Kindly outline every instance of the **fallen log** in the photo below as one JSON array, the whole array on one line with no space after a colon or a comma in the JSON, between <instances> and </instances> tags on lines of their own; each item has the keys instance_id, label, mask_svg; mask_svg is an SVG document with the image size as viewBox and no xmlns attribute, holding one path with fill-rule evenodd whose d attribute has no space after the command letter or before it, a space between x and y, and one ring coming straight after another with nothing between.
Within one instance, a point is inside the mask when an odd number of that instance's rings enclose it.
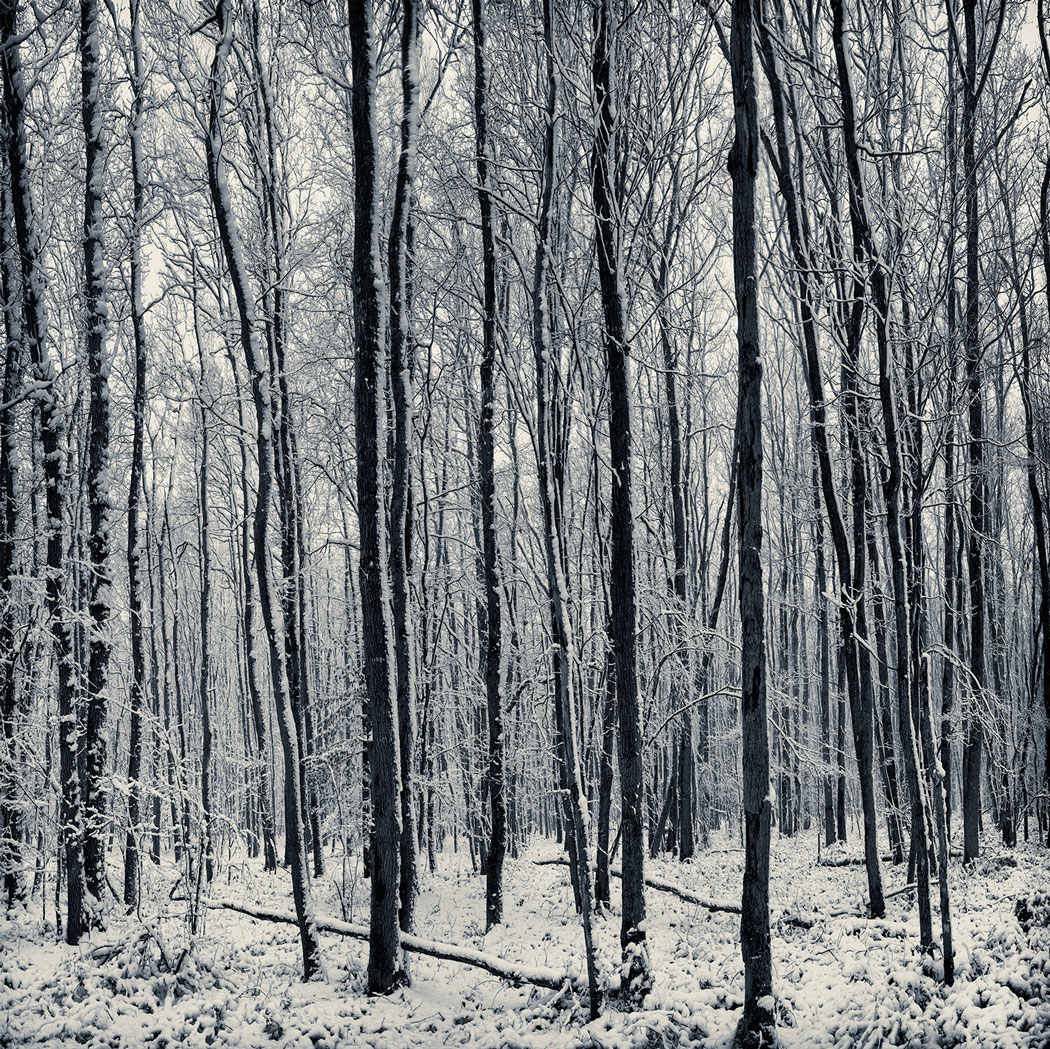
<instances>
[{"instance_id":1,"label":"fallen log","mask_svg":"<svg viewBox=\"0 0 1050 1049\"><path fill-rule=\"evenodd\" d=\"M580 989L584 988L575 977L567 973L539 966L513 963L475 949L426 939L402 932L400 937L402 948L408 952L480 968L515 985L527 984L559 991L567 985ZM207 900L207 906L212 909L227 909L260 920L293 925L297 924L295 916L289 913L273 911L227 900ZM334 919L317 917L314 923L319 930L342 936L368 941L370 932L367 926Z\"/></svg>"},{"instance_id":2,"label":"fallen log","mask_svg":"<svg viewBox=\"0 0 1050 1049\"><path fill-rule=\"evenodd\" d=\"M819 866L836 868L858 866L864 866L866 862L865 858L860 856L832 856L828 857L822 857L817 864ZM893 855L887 854L880 857L881 861L885 863L893 863Z\"/></svg>"},{"instance_id":3,"label":"fallen log","mask_svg":"<svg viewBox=\"0 0 1050 1049\"><path fill-rule=\"evenodd\" d=\"M695 904L714 912L740 914L740 905L731 902L708 899L663 879L647 875L644 882L651 888L674 895L687 902ZM812 928L818 921L845 917L864 918L850 910L840 910L826 913L814 912L811 916L787 911L771 917L774 922L786 924L805 929ZM531 861L538 865L567 866L568 860L561 858L546 858ZM893 898L915 890L915 884L909 884L885 894L887 899ZM618 878L622 877L621 870L616 867L610 867L610 874Z\"/></svg>"},{"instance_id":4,"label":"fallen log","mask_svg":"<svg viewBox=\"0 0 1050 1049\"><path fill-rule=\"evenodd\" d=\"M862 856L834 856L828 857L823 857L818 861L817 866L838 868L839 867L864 866L866 861ZM890 853L880 856L881 861L888 864L899 865L894 863L894 858ZM961 857L963 853L961 849L952 848L949 855L953 858Z\"/></svg>"},{"instance_id":5,"label":"fallen log","mask_svg":"<svg viewBox=\"0 0 1050 1049\"><path fill-rule=\"evenodd\" d=\"M686 902L694 904L713 912L741 914L740 905L731 901L711 899L702 896L663 879L647 875L644 883L651 888L674 895ZM568 865L567 859L559 858L549 858L531 861L538 865ZM610 873L613 877L622 878L622 873L620 867L610 866Z\"/></svg>"}]
</instances>

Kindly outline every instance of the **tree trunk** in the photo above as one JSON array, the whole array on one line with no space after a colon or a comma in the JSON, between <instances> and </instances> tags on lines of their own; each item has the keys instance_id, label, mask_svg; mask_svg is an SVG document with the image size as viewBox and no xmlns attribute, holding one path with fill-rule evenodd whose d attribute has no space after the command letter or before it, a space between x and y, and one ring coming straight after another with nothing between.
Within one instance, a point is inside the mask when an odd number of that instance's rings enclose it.
<instances>
[{"instance_id":1,"label":"tree trunk","mask_svg":"<svg viewBox=\"0 0 1050 1049\"><path fill-rule=\"evenodd\" d=\"M197 336L199 359L199 390L201 414L201 454L198 497L199 517L200 599L200 635L201 641L198 696L200 705L202 740L201 758L202 854L206 878L209 883L214 879L214 818L212 792L212 759L213 737L211 717L211 654L210 621L211 581L209 482L210 435L209 431L205 353L197 320L196 279L193 293L194 323Z\"/></svg>"},{"instance_id":2,"label":"tree trunk","mask_svg":"<svg viewBox=\"0 0 1050 1049\"><path fill-rule=\"evenodd\" d=\"M843 0L832 0L833 36L843 115L843 139L850 186L850 213L855 261L860 271L866 273L871 290L879 368L879 395L885 439L886 465L882 480L890 556L896 643L895 657L899 731L912 807L912 843L916 866L921 949L933 951L932 918L929 895L929 816L924 786L921 782L921 754L933 761L932 722L928 706L928 691L924 691L912 633L921 611L913 607L915 596L905 573L919 551L906 549L906 516L901 506L904 457L898 425L894 378L895 364L889 339L891 279L877 250L868 211L856 133L856 112L844 36ZM950 979L952 962L946 874L943 870L941 923L945 953L945 977ZM941 778L931 769L935 808L941 788ZM857 342L860 321L855 311L851 324L850 342ZM943 823L943 795L939 796L938 820ZM860 301L862 292L855 287L855 301ZM918 709L920 692L925 711ZM921 541L921 535L913 535L912 542ZM905 302L905 328L908 318Z\"/></svg>"},{"instance_id":3,"label":"tree trunk","mask_svg":"<svg viewBox=\"0 0 1050 1049\"><path fill-rule=\"evenodd\" d=\"M574 659L562 531L561 491L556 474L560 473L553 446L557 440L556 408L551 399L559 393L555 383L548 282L550 278L550 237L558 159L557 115L559 82L555 52L553 0L543 0L546 95L544 148L541 176L541 201L533 280L533 344L536 366L538 475L544 522L544 548L554 644L556 709L564 765L561 773L568 819L566 835L571 839L570 856L583 926L591 1018L596 1018L602 1006L592 934L592 900L586 820L584 814L584 791L579 757L573 677Z\"/></svg>"},{"instance_id":4,"label":"tree trunk","mask_svg":"<svg viewBox=\"0 0 1050 1049\"><path fill-rule=\"evenodd\" d=\"M60 832L61 859L67 886L66 942L77 944L84 931L82 814L77 765L77 721L72 677L73 633L68 611L61 598L66 572L64 526L67 486L65 459L65 421L54 387L56 375L45 341L48 329L45 310L40 237L33 201L25 124L25 85L22 69L17 0L0 0L0 35L3 39L0 60L2 66L8 171L11 185L15 235L21 269L23 331L34 381L42 385L39 406L43 469L46 487L47 542L47 577L45 601L57 673L61 793Z\"/></svg>"},{"instance_id":5,"label":"tree trunk","mask_svg":"<svg viewBox=\"0 0 1050 1049\"><path fill-rule=\"evenodd\" d=\"M104 255L102 242L104 169L103 106L99 65L100 33L96 0L80 0L81 107L86 163L83 223L84 265L84 318L89 391L88 436L86 480L89 509L88 549L90 568L88 591L88 611L91 625L88 651L85 746L84 845L85 885L88 894L100 903L105 893L106 751L105 730L107 673L111 650L108 628L112 582L110 559L110 434L108 368L104 344L106 313L103 282Z\"/></svg>"},{"instance_id":6,"label":"tree trunk","mask_svg":"<svg viewBox=\"0 0 1050 1049\"><path fill-rule=\"evenodd\" d=\"M617 703L615 685L615 660L610 647L606 654L605 679L601 711L601 751L599 763L599 794L596 854L595 900L596 906L610 908L610 827L614 773L613 764L616 746L616 719ZM611 631L609 624L611 614L606 604L605 615L608 635Z\"/></svg>"},{"instance_id":7,"label":"tree trunk","mask_svg":"<svg viewBox=\"0 0 1050 1049\"><path fill-rule=\"evenodd\" d=\"M819 706L822 772L821 779L821 798L825 846L830 847L837 839L833 784L831 769L831 679L830 630L824 524L820 501L818 467L814 456L813 475L813 518L815 561L815 588L816 592L819 672Z\"/></svg>"},{"instance_id":8,"label":"tree trunk","mask_svg":"<svg viewBox=\"0 0 1050 1049\"><path fill-rule=\"evenodd\" d=\"M507 843L505 752L501 681L502 628L501 624L500 577L497 543L495 472L495 381L497 313L497 262L490 187L490 154L488 138L488 85L486 35L486 0L472 0L475 75L474 82L474 108L479 202L483 253L483 354L481 368L481 421L479 433L479 470L486 612L484 672L488 715L488 765L486 774L490 812L490 843L486 876L486 925L489 929L503 921L503 866Z\"/></svg>"},{"instance_id":9,"label":"tree trunk","mask_svg":"<svg viewBox=\"0 0 1050 1049\"><path fill-rule=\"evenodd\" d=\"M962 0L966 49L963 76L963 167L966 255L966 296L963 338L969 434L970 486L967 555L969 582L970 651L970 700L966 714L963 759L964 864L979 857L983 740L980 711L985 699L985 591L983 547L985 537L991 533L984 451L984 433L980 327L980 242L976 130L978 98L977 67L980 44L976 22L976 0Z\"/></svg>"},{"instance_id":10,"label":"tree trunk","mask_svg":"<svg viewBox=\"0 0 1050 1049\"><path fill-rule=\"evenodd\" d=\"M1044 507L1036 476L1035 422L1032 408L1030 355L1026 353L1023 359L1023 391L1025 395L1026 449L1028 457L1027 474L1035 524L1040 583L1040 597L1038 610L1042 660L1042 696L1046 721L1044 776L1050 788L1050 558ZM1045 165L1040 194L1040 241L1047 303L1050 308L1050 157ZM1050 53L1043 14L1043 0L1039 0L1038 11L1046 79L1050 82Z\"/></svg>"},{"instance_id":11,"label":"tree trunk","mask_svg":"<svg viewBox=\"0 0 1050 1049\"><path fill-rule=\"evenodd\" d=\"M358 513L360 537L360 579L363 655L371 726L370 781L374 831L371 880L371 925L367 983L371 993L388 993L408 979L399 939L398 916L401 857L401 762L390 601L387 577L385 505L383 489L382 435L384 431L380 380L382 372L383 332L382 276L378 267L378 192L376 181L378 150L375 110L376 71L371 0L349 0L349 26L352 45L352 128L356 166L353 277L355 335L355 399Z\"/></svg>"},{"instance_id":12,"label":"tree trunk","mask_svg":"<svg viewBox=\"0 0 1050 1049\"><path fill-rule=\"evenodd\" d=\"M883 596L880 588L879 567L874 523L869 516L866 530L869 562L872 576L871 601L873 628L876 651L878 699L876 705L876 723L881 729L878 748L879 758L887 804L887 830L893 861L896 865L903 862L904 833L901 821L901 803L896 765L896 749L894 745L894 726L890 707L889 662L887 647L887 627Z\"/></svg>"},{"instance_id":13,"label":"tree trunk","mask_svg":"<svg viewBox=\"0 0 1050 1049\"><path fill-rule=\"evenodd\" d=\"M226 62L233 47L233 27L230 0L220 0L216 12L217 37L208 95L208 126L205 138L210 195L237 307L240 339L249 374L256 415L256 444L258 464L258 487L254 526L254 559L263 619L269 643L271 679L278 717L286 774L292 781L291 798L286 807L285 820L293 841L291 870L294 900L302 947L305 980L322 974L323 968L313 910L302 837L302 814L297 773L299 754L297 732L289 697L285 642L280 626L279 610L275 608L268 547L268 525L273 486L273 418L265 367L256 339L255 298L244 263L240 239L234 219L222 152L222 109Z\"/></svg>"},{"instance_id":14,"label":"tree trunk","mask_svg":"<svg viewBox=\"0 0 1050 1049\"><path fill-rule=\"evenodd\" d=\"M22 763L19 744L19 682L16 668L15 621L16 538L18 529L18 500L16 486L18 463L18 439L14 413L21 384L22 354L22 331L19 313L17 258L11 242L11 213L9 188L4 184L0 189L0 260L2 277L5 343L2 400L7 407L0 409L0 565L0 748L0 854L0 869L3 879L2 888L9 908L23 901L26 893L24 870L25 821L19 797L18 770Z\"/></svg>"},{"instance_id":15,"label":"tree trunk","mask_svg":"<svg viewBox=\"0 0 1050 1049\"><path fill-rule=\"evenodd\" d=\"M767 721L764 587L762 563L762 486L763 482L762 371L760 356L755 201L759 139L757 94L753 64L753 12L751 0L733 0L730 49L735 135L728 162L732 185L732 209L734 284L737 313L738 385L736 440L738 459L739 594L741 619L741 698L745 848L741 920L741 945L745 976L744 1010L735 1036L740 1049L756 1049L776 1043L769 916L770 778Z\"/></svg>"},{"instance_id":16,"label":"tree trunk","mask_svg":"<svg viewBox=\"0 0 1050 1049\"><path fill-rule=\"evenodd\" d=\"M132 103L130 132L132 191L131 263L130 267L132 324L135 370L133 401L133 428L131 474L128 498L127 548L132 672L130 708L128 827L125 839L123 901L130 912L137 907L139 893L139 842L141 837L142 713L146 676L143 631L142 568L142 544L140 512L145 464L144 447L147 351L143 296L142 231L144 217L145 189L141 134L144 102L144 76L141 34L141 0L131 0L131 54L130 59Z\"/></svg>"},{"instance_id":17,"label":"tree trunk","mask_svg":"<svg viewBox=\"0 0 1050 1049\"><path fill-rule=\"evenodd\" d=\"M390 298L390 376L394 414L393 463L390 502L390 570L396 670L397 711L401 762L401 810L400 927L405 933L414 931L414 911L417 888L417 861L415 815L415 704L416 698L415 643L410 587L413 510L411 442L414 434L413 370L415 350L411 308L413 202L420 118L419 96L420 14L416 0L402 0L401 57L402 122L389 251Z\"/></svg>"},{"instance_id":18,"label":"tree trunk","mask_svg":"<svg viewBox=\"0 0 1050 1049\"><path fill-rule=\"evenodd\" d=\"M619 250L619 208L616 185L618 167L616 77L616 23L612 0L601 0L595 5L592 77L597 113L592 162L592 182L599 278L603 316L603 336L609 391L609 422L612 483L611 502L611 620L618 706L623 856L623 876L620 936L624 967L621 985L626 996L640 1002L652 987L645 927L645 894L644 769L636 653L637 621L632 496L630 380Z\"/></svg>"},{"instance_id":19,"label":"tree trunk","mask_svg":"<svg viewBox=\"0 0 1050 1049\"><path fill-rule=\"evenodd\" d=\"M688 613L687 568L688 559L685 512L685 482L683 475L682 437L676 378L677 362L672 343L671 330L667 314L669 251L672 238L680 219L676 182L661 252L654 281L664 371L667 406L674 571L672 589L676 602L672 643L680 649L674 662L670 702L674 710L684 705L685 690L680 686L690 678L685 653L685 624ZM681 717L676 758L678 849L680 860L692 859L695 852L694 823L694 799L695 757L691 711L686 709Z\"/></svg>"},{"instance_id":20,"label":"tree trunk","mask_svg":"<svg viewBox=\"0 0 1050 1049\"><path fill-rule=\"evenodd\" d=\"M870 914L880 918L885 911L879 862L873 778L873 692L870 679L870 662L864 642L862 580L853 576L863 565L863 550L850 552L850 542L836 492L828 437L825 395L818 350L816 318L814 314L808 242L795 184L787 130L784 93L778 72L771 35L764 19L759 22L759 40L772 103L776 141L774 168L785 204L798 288L798 303L803 332L803 370L810 397L810 430L838 568L840 593L839 618L842 641L840 657L850 703L864 822L864 842ZM865 494L855 492L854 546L864 544ZM837 838L845 840L844 777L839 776ZM865 474L858 445L853 439L851 449L854 484ZM841 763L845 710L840 698L838 717L839 757ZM855 389L846 400L854 418L850 431L856 436ZM854 369L844 367L844 379L852 383Z\"/></svg>"},{"instance_id":21,"label":"tree trunk","mask_svg":"<svg viewBox=\"0 0 1050 1049\"><path fill-rule=\"evenodd\" d=\"M252 726L255 738L255 753L248 756L251 763L261 830L265 871L277 871L276 833L273 808L271 802L273 773L268 753L269 734L261 686L256 646L255 608L251 541L252 519L246 441L243 436L238 439L241 469L240 474L241 498L240 551L244 591L240 608L242 637L244 648L245 671ZM227 345L227 355L237 388L242 388L232 346ZM237 402L238 420L243 431L247 432L243 399L238 395Z\"/></svg>"}]
</instances>

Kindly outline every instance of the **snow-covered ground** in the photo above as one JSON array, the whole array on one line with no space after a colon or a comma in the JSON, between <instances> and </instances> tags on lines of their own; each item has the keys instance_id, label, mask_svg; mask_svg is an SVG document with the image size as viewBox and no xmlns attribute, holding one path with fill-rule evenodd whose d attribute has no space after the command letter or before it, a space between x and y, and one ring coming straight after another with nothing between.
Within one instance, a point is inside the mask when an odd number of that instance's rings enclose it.
<instances>
[{"instance_id":1,"label":"snow-covered ground","mask_svg":"<svg viewBox=\"0 0 1050 1049\"><path fill-rule=\"evenodd\" d=\"M650 890L648 929L656 981L645 1011L627 1015L610 1010L590 1025L572 994L509 985L472 967L412 956L413 986L388 999L369 999L364 993L365 943L323 934L328 982L302 984L297 930L224 910L210 910L193 951L178 964L187 942L184 901L167 902L175 870L149 871L144 897L167 901L161 914L145 923L110 910L105 927L74 949L54 942L54 926L41 920L40 901L16 920L0 921L0 1045L54 1047L286 1046L307 1049L469 1046L531 1049L726 1046L740 1014L742 979L737 915L711 912L666 893ZM774 840L772 899L774 965L783 1043L787 1047L1050 1047L1050 932L1047 915L1025 932L1014 913L1015 900L1050 888L1050 853L1034 844L1002 853L992 844L975 871L951 870L958 977L948 990L922 971L914 906L907 894L890 898L885 921L861 919L865 875L861 866L817 866L815 837ZM581 931L573 910L567 868L528 862L558 853L545 842L506 866L506 924L484 937L484 880L471 874L465 858L442 857L438 874L424 873L418 913L419 933L434 940L472 946L513 961L582 973ZM723 840L692 863L653 862L649 873L708 897L735 899L739 892L742 853ZM253 861L224 868L213 895L283 912L291 910L288 875L265 876ZM597 919L600 967L609 974L618 959L618 918L613 914ZM330 876L314 886L320 915L343 918L335 885L341 864L335 858ZM367 923L367 882L356 880L346 920ZM885 867L886 890L902 887L904 870Z\"/></svg>"}]
</instances>

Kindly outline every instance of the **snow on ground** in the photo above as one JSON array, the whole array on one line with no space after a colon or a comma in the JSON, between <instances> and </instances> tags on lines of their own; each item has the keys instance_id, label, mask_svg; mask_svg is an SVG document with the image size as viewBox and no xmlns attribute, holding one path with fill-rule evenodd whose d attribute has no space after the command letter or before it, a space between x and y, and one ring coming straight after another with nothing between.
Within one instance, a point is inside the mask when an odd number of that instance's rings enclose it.
<instances>
[{"instance_id":1,"label":"snow on ground","mask_svg":"<svg viewBox=\"0 0 1050 1049\"><path fill-rule=\"evenodd\" d=\"M171 866L149 871L144 896L165 901L163 912L144 923L111 909L105 927L75 948L55 943L53 925L41 920L40 901L14 920L0 921L0 1045L110 1049L229 1046L334 1049L470 1046L479 1049L628 1049L726 1047L740 1014L742 980L737 915L711 912L667 894L650 890L648 928L656 984L644 1011L629 1015L612 1010L590 1025L572 994L510 986L472 967L412 956L413 986L387 999L369 999L364 992L365 943L323 934L328 981L306 985L298 979L301 958L295 927L263 922L230 911L210 910L194 949L172 973L187 943L184 902L168 900L175 874ZM862 920L865 875L862 866L816 866L815 837L774 841L772 898L774 967L783 1045L788 1049L915 1047L1050 1047L1050 932L1046 909L1025 930L1014 914L1015 901L1050 887L1050 853L1034 844L1006 853L989 842L989 856L968 874L956 864L951 871L958 977L948 990L924 972L917 950L917 917L909 895L892 897L885 920ZM506 924L484 937L484 884L463 857L442 856L438 874L424 874L418 910L418 932L432 939L472 946L517 962L583 973L580 926L573 912L567 867L528 862L559 855L553 843L541 843L506 868ZM723 839L692 863L653 862L650 873L710 898L738 898L743 854ZM214 895L284 912L291 910L288 874L264 875L254 860L224 869ZM332 874L314 886L319 914L367 922L368 882L350 881L345 915L335 888L341 861L331 860ZM600 968L609 974L618 960L618 920L615 914L596 921ZM904 872L885 867L887 891L902 887Z\"/></svg>"}]
</instances>

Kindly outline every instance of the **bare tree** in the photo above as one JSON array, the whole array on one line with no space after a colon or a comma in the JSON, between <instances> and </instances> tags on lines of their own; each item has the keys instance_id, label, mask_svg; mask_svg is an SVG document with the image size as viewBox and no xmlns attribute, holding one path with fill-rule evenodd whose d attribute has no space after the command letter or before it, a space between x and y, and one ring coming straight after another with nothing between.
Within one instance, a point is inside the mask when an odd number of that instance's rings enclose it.
<instances>
[{"instance_id":1,"label":"bare tree","mask_svg":"<svg viewBox=\"0 0 1050 1049\"><path fill-rule=\"evenodd\" d=\"M48 348L40 242L28 161L25 120L25 85L18 32L18 0L6 0L0 7L0 37L5 41L0 58L2 64L7 168L12 188L12 211L20 267L23 332L33 378L40 388L38 404L46 495L47 549L46 604L57 676L57 707L59 716L61 857L67 889L65 938L70 945L78 943L85 929L82 818L76 742L77 731L72 667L73 635L62 593L65 570L64 524L67 493L65 457L66 426L55 386L56 373Z\"/></svg>"},{"instance_id":2,"label":"bare tree","mask_svg":"<svg viewBox=\"0 0 1050 1049\"><path fill-rule=\"evenodd\" d=\"M743 747L745 854L741 922L741 945L745 974L744 1012L735 1038L740 1047L758 1047L776 1044L769 917L769 861L771 812L767 720L764 592L762 566L762 494L763 472L762 393L756 247L755 193L759 148L758 109L753 57L753 12L750 0L733 0L730 51L733 90L735 134L728 161L732 184L734 286L737 311L738 381L736 440L738 459L738 543L741 626L741 708Z\"/></svg>"},{"instance_id":3,"label":"bare tree","mask_svg":"<svg viewBox=\"0 0 1050 1049\"><path fill-rule=\"evenodd\" d=\"M89 556L88 605L90 628L85 722L84 839L85 888L100 905L105 893L106 751L105 728L107 672L111 653L109 630L112 571L110 563L110 415L109 368L105 352L106 307L104 282L103 213L105 190L105 158L99 16L95 0L82 0L80 7L81 108L86 165L83 222L83 278L85 351L89 383L88 439L85 477L89 508L88 552Z\"/></svg>"},{"instance_id":4,"label":"bare tree","mask_svg":"<svg viewBox=\"0 0 1050 1049\"><path fill-rule=\"evenodd\" d=\"M225 169L222 114L227 62L233 43L233 20L230 0L219 0L215 18L217 37L207 94L208 114L205 137L210 197L236 304L241 344L249 376L256 417L257 491L254 520L254 558L259 600L268 641L271 682L276 705L287 781L285 816L287 834L292 837L291 866L294 900L302 947L305 980L319 975L324 971L314 917L302 833L302 812L299 789L299 749L294 715L290 703L284 639L271 576L268 543L270 505L273 492L274 428L265 362L257 342L254 293L251 289L233 213Z\"/></svg>"},{"instance_id":5,"label":"bare tree","mask_svg":"<svg viewBox=\"0 0 1050 1049\"><path fill-rule=\"evenodd\" d=\"M559 408L552 341L549 284L551 277L551 228L559 155L558 128L559 86L554 0L543 0L543 83L545 87L544 134L541 168L540 206L532 284L532 339L536 370L536 442L539 485L544 524L543 541L553 647L555 700L562 762L562 789L568 794L566 836L583 927L591 1016L596 1017L602 1005L592 932L592 900L587 827L583 809L585 798L578 739L576 704L574 695L575 649L568 599L561 475L556 450Z\"/></svg>"},{"instance_id":6,"label":"bare tree","mask_svg":"<svg viewBox=\"0 0 1050 1049\"><path fill-rule=\"evenodd\" d=\"M378 147L375 114L376 67L372 0L350 0L349 25L352 49L352 126L356 164L353 275L356 346L355 397L358 517L360 536L359 564L363 654L371 730L369 761L373 823L371 879L371 919L368 983L371 993L387 993L408 979L398 932L401 829L401 763L386 547L382 449L383 416L381 403L384 304L379 291L385 287L378 265L378 204L376 174Z\"/></svg>"},{"instance_id":7,"label":"bare tree","mask_svg":"<svg viewBox=\"0 0 1050 1049\"><path fill-rule=\"evenodd\" d=\"M487 929L503 921L503 866L507 843L505 748L501 678L502 633L501 616L501 585L497 540L495 473L495 377L497 325L497 258L490 180L488 81L486 45L486 0L472 0L474 71L474 111L479 205L481 217L483 265L483 354L481 368L481 417L479 433L479 473L485 593L485 677L489 743L487 778L490 813L490 836L486 877L486 923Z\"/></svg>"},{"instance_id":8,"label":"bare tree","mask_svg":"<svg viewBox=\"0 0 1050 1049\"><path fill-rule=\"evenodd\" d=\"M627 996L642 1000L651 986L645 927L645 851L643 813L644 796L641 719L638 695L636 643L637 618L631 458L632 443L628 353L619 253L619 204L616 191L617 166L616 25L612 0L598 0L594 7L594 39L592 63L592 81L597 109L596 131L591 167L599 278L603 315L603 339L609 386L611 463L612 467L610 576L612 645L615 658L618 710L623 852L621 934L624 968L622 987Z\"/></svg>"},{"instance_id":9,"label":"bare tree","mask_svg":"<svg viewBox=\"0 0 1050 1049\"><path fill-rule=\"evenodd\" d=\"M413 373L415 350L415 334L412 322L412 229L420 113L419 86L420 43L419 10L415 0L402 0L401 55L402 113L401 138L389 247L390 299L390 380L393 392L394 426L390 521L390 568L396 669L397 711L400 750L401 808L400 924L405 932L413 931L415 899L417 893L415 801L415 645L410 591L411 545L413 518L411 443L414 428Z\"/></svg>"},{"instance_id":10,"label":"bare tree","mask_svg":"<svg viewBox=\"0 0 1050 1049\"><path fill-rule=\"evenodd\" d=\"M143 283L142 239L145 214L145 176L142 143L145 83L141 28L141 0L132 0L130 11L130 53L127 57L132 94L129 134L131 157L132 197L131 259L130 266L132 326L135 364L131 474L128 497L127 551L132 670L130 709L128 826L125 840L123 902L131 910L137 905L139 890L139 851L142 786L142 708L145 697L146 677L142 588L142 557L144 541L140 516L144 482L145 456L147 345ZM156 658L154 654L153 669L156 674Z\"/></svg>"}]
</instances>

